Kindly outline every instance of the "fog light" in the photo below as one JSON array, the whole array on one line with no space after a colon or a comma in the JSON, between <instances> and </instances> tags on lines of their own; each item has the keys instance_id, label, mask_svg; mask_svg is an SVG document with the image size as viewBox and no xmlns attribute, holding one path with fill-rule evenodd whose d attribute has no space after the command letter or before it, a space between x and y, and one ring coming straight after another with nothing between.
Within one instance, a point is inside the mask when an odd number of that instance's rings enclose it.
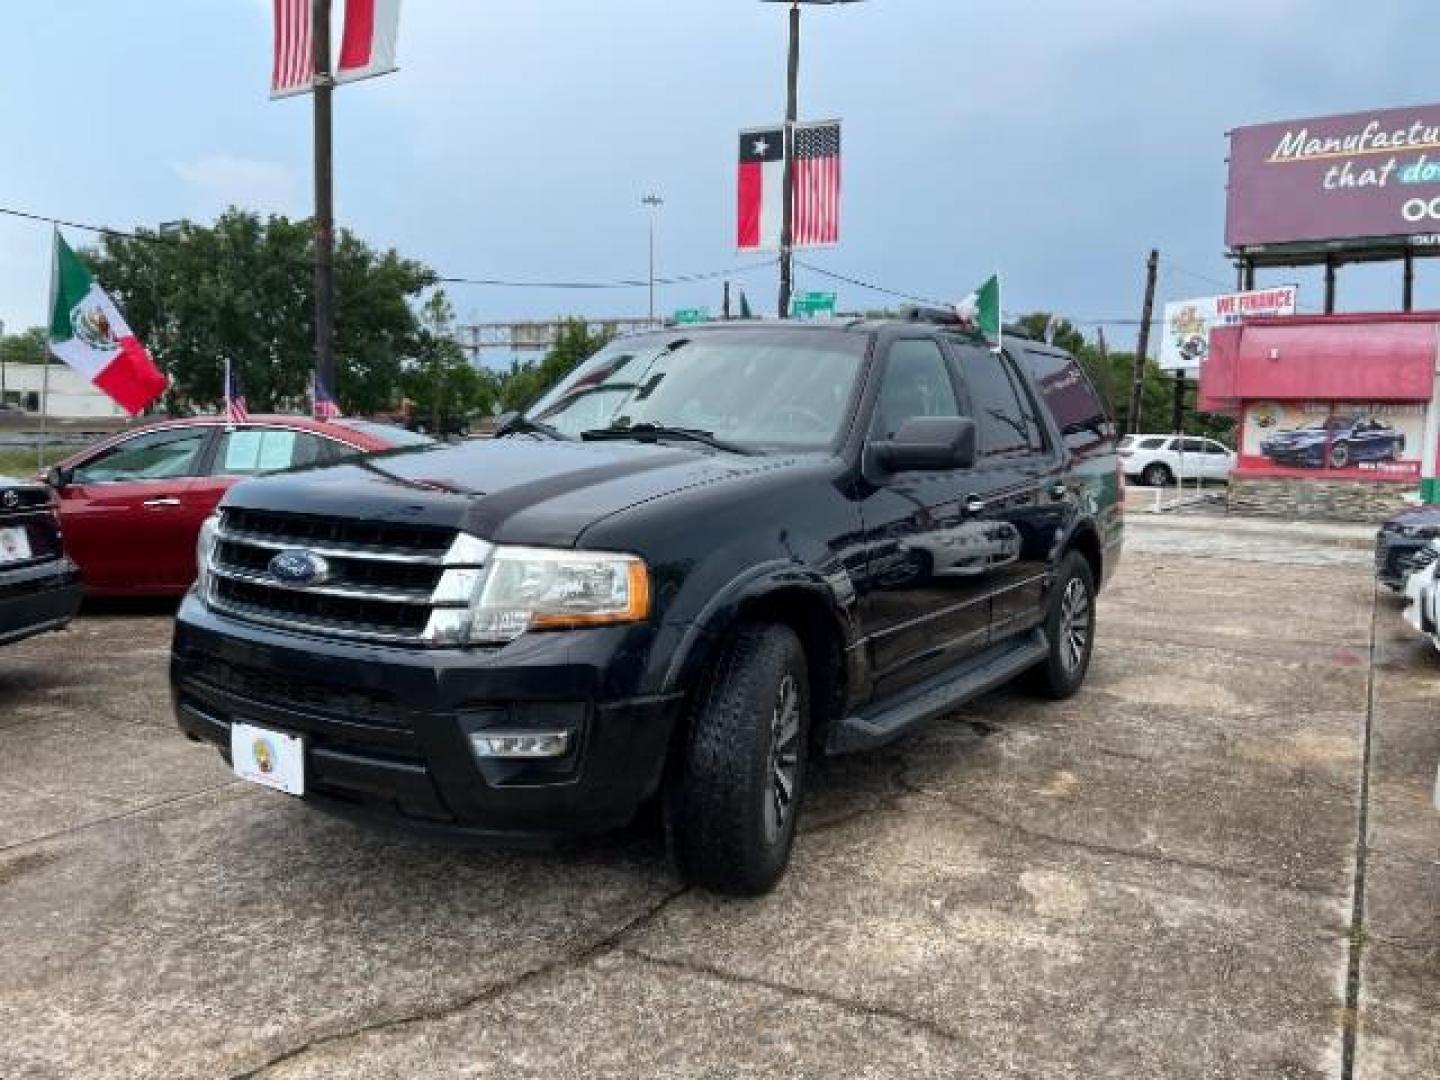
<instances>
[{"instance_id":1,"label":"fog light","mask_svg":"<svg viewBox=\"0 0 1440 1080\"><path fill-rule=\"evenodd\" d=\"M470 735L477 756L485 758L524 759L562 758L568 751L570 746L570 732L480 732Z\"/></svg>"}]
</instances>

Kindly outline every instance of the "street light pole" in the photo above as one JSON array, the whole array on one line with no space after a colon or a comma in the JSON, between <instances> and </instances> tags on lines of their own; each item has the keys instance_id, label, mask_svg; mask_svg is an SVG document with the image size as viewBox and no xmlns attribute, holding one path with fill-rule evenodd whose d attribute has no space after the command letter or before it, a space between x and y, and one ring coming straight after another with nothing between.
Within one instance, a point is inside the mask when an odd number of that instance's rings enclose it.
<instances>
[{"instance_id":1,"label":"street light pole","mask_svg":"<svg viewBox=\"0 0 1440 1080\"><path fill-rule=\"evenodd\" d=\"M314 78L313 97L314 110L315 258L314 266L316 370L327 391L333 395L340 392L335 368L334 339L335 302L334 255L332 108L333 78L331 69L330 0L313 0L312 18Z\"/></svg>"},{"instance_id":2,"label":"street light pole","mask_svg":"<svg viewBox=\"0 0 1440 1080\"><path fill-rule=\"evenodd\" d=\"M649 224L649 322L653 326L655 322L655 240L656 215L658 210L663 204L663 198L652 192L642 197L641 203L650 209Z\"/></svg>"}]
</instances>

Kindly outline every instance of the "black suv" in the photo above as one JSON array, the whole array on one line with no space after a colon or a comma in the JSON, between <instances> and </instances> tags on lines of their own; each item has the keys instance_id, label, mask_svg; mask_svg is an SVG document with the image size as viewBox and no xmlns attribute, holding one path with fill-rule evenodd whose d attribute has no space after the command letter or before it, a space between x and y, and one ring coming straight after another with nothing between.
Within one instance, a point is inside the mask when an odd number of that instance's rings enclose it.
<instances>
[{"instance_id":1,"label":"black suv","mask_svg":"<svg viewBox=\"0 0 1440 1080\"><path fill-rule=\"evenodd\" d=\"M1017 675L1053 698L1073 694L1086 674L1094 639L1096 590L1117 564L1123 523L1113 430L1091 385L1069 354L1015 337L1000 351L935 315L907 320L728 324L643 333L610 343L487 442L409 450L246 482L233 489L200 538L200 580L179 611L171 672L180 727L219 745L240 774L336 809L454 835L532 837L616 828L658 797L679 871L691 882L747 894L770 888L787 864L811 757L877 746Z\"/></svg>"},{"instance_id":2,"label":"black suv","mask_svg":"<svg viewBox=\"0 0 1440 1080\"><path fill-rule=\"evenodd\" d=\"M79 571L64 553L53 491L44 485L0 476L0 644L11 643L43 632L62 629L72 619L79 606L82 590Z\"/></svg>"}]
</instances>

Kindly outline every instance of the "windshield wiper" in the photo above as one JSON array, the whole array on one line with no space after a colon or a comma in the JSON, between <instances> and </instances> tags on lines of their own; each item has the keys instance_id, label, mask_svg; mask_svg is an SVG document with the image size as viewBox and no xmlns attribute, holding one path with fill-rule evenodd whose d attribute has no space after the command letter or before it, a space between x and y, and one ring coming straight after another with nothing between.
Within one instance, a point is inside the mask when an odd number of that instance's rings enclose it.
<instances>
[{"instance_id":1,"label":"windshield wiper","mask_svg":"<svg viewBox=\"0 0 1440 1080\"><path fill-rule=\"evenodd\" d=\"M572 438L550 424L528 418L522 414L518 414L502 424L495 432L495 437L501 437L512 434L529 433L539 434L554 440L566 441Z\"/></svg>"},{"instance_id":2,"label":"windshield wiper","mask_svg":"<svg viewBox=\"0 0 1440 1080\"><path fill-rule=\"evenodd\" d=\"M661 438L679 439L697 442L718 450L744 455L751 455L754 451L716 437L713 432L690 428L665 426L651 423L640 423L630 425L586 430L580 433L580 438L587 441L632 439L645 442L658 442Z\"/></svg>"}]
</instances>

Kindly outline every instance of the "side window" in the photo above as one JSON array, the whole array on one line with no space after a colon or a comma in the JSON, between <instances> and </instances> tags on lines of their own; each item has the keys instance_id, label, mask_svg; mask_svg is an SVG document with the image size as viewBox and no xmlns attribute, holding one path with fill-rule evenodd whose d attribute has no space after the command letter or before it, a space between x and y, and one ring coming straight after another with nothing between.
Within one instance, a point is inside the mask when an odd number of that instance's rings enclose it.
<instances>
[{"instance_id":1,"label":"side window","mask_svg":"<svg viewBox=\"0 0 1440 1080\"><path fill-rule=\"evenodd\" d=\"M1006 358L989 350L967 344L958 348L962 376L970 396L972 412L978 429L979 452L981 457L1043 450L1043 444L1037 423L1018 383L1018 376L1013 373Z\"/></svg>"},{"instance_id":2,"label":"side window","mask_svg":"<svg viewBox=\"0 0 1440 1080\"><path fill-rule=\"evenodd\" d=\"M1164 448L1169 440L1162 438L1150 438L1141 441L1140 448L1147 450L1159 450Z\"/></svg>"},{"instance_id":3,"label":"side window","mask_svg":"<svg viewBox=\"0 0 1440 1080\"><path fill-rule=\"evenodd\" d=\"M1194 438L1179 439L1181 452L1188 454L1203 454L1208 452L1207 444L1205 440Z\"/></svg>"},{"instance_id":4,"label":"side window","mask_svg":"<svg viewBox=\"0 0 1440 1080\"><path fill-rule=\"evenodd\" d=\"M75 470L74 481L80 484L88 483L181 478L195 475L201 453L209 434L208 429L191 427L156 431L140 435L108 449Z\"/></svg>"},{"instance_id":5,"label":"side window","mask_svg":"<svg viewBox=\"0 0 1440 1080\"><path fill-rule=\"evenodd\" d=\"M224 432L211 470L214 475L243 476L275 471L331 460L330 453L325 444L329 441L310 433L283 429L241 428Z\"/></svg>"},{"instance_id":6,"label":"side window","mask_svg":"<svg viewBox=\"0 0 1440 1080\"><path fill-rule=\"evenodd\" d=\"M1211 441L1206 441L1206 452L1213 455L1229 455L1228 449L1220 443Z\"/></svg>"},{"instance_id":7,"label":"side window","mask_svg":"<svg viewBox=\"0 0 1440 1080\"><path fill-rule=\"evenodd\" d=\"M916 417L956 417L961 413L944 357L935 341L924 339L901 339L890 348L876 405L871 430L873 436L883 439L892 438L906 420Z\"/></svg>"},{"instance_id":8,"label":"side window","mask_svg":"<svg viewBox=\"0 0 1440 1080\"><path fill-rule=\"evenodd\" d=\"M1114 436L1105 406L1090 381L1073 358L1067 354L1042 350L1020 349L1017 359L1027 367L1045 405L1054 418L1066 447L1079 455L1093 452ZM1138 442L1141 449L1154 449L1147 440Z\"/></svg>"}]
</instances>

